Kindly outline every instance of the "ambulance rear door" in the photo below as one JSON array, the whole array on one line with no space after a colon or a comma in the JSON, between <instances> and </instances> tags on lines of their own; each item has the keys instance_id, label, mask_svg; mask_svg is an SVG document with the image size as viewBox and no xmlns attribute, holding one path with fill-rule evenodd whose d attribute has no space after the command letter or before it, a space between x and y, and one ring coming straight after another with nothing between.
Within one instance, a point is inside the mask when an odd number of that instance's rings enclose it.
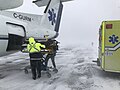
<instances>
[{"instance_id":1,"label":"ambulance rear door","mask_svg":"<svg viewBox=\"0 0 120 90\"><path fill-rule=\"evenodd\" d=\"M104 26L105 30L105 48L104 61L105 59L104 64L104 69L105 71L116 72L120 72L120 21L106 21Z\"/></svg>"}]
</instances>

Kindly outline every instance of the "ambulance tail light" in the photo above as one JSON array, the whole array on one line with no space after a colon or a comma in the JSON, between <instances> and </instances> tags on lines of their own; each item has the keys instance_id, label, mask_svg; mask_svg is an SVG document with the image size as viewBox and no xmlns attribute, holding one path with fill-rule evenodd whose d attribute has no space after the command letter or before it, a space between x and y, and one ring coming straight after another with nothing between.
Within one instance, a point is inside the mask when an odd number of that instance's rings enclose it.
<instances>
[{"instance_id":1,"label":"ambulance tail light","mask_svg":"<svg viewBox=\"0 0 120 90\"><path fill-rule=\"evenodd\" d=\"M106 24L106 29L112 29L113 24Z\"/></svg>"}]
</instances>

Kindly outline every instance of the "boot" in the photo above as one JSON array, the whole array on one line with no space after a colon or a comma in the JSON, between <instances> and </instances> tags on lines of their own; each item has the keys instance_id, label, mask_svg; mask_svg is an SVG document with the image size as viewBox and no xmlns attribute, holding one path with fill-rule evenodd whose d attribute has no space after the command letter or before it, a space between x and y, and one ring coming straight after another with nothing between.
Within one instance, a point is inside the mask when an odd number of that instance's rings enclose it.
<instances>
[{"instance_id":1,"label":"boot","mask_svg":"<svg viewBox=\"0 0 120 90\"><path fill-rule=\"evenodd\" d=\"M39 79L41 76L41 74L39 74L38 77Z\"/></svg>"},{"instance_id":2,"label":"boot","mask_svg":"<svg viewBox=\"0 0 120 90\"><path fill-rule=\"evenodd\" d=\"M36 77L35 76L31 77L34 79L32 80L36 80Z\"/></svg>"}]
</instances>

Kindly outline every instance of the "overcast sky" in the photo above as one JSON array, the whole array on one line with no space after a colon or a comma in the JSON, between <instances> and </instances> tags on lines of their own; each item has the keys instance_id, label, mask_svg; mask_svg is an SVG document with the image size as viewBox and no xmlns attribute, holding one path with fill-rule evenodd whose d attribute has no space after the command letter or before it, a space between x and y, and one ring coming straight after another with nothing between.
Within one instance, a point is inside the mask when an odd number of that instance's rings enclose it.
<instances>
[{"instance_id":1,"label":"overcast sky","mask_svg":"<svg viewBox=\"0 0 120 90\"><path fill-rule=\"evenodd\" d=\"M91 45L91 42L98 43L98 32L101 22L107 20L119 20L120 18L120 0L75 0L70 2L64 3L64 7L63 11L61 24L60 27L60 34L58 38L57 39L62 43L60 44L65 45L82 44L80 43L85 44ZM32 0L24 0L24 5L14 10L19 11L30 13L37 14L43 14L44 8L38 8L36 5L32 4Z\"/></svg>"}]
</instances>

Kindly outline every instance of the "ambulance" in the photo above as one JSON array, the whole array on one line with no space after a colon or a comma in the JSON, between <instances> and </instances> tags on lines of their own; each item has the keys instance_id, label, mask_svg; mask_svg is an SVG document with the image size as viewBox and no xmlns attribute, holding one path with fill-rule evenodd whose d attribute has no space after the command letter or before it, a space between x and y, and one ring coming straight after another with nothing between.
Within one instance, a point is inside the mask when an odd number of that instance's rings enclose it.
<instances>
[{"instance_id":1,"label":"ambulance","mask_svg":"<svg viewBox=\"0 0 120 90\"><path fill-rule=\"evenodd\" d=\"M120 20L116 20L112 21L103 21L99 30L99 41L98 54L97 65L101 67L103 69L101 70L112 72L120 72Z\"/></svg>"}]
</instances>

